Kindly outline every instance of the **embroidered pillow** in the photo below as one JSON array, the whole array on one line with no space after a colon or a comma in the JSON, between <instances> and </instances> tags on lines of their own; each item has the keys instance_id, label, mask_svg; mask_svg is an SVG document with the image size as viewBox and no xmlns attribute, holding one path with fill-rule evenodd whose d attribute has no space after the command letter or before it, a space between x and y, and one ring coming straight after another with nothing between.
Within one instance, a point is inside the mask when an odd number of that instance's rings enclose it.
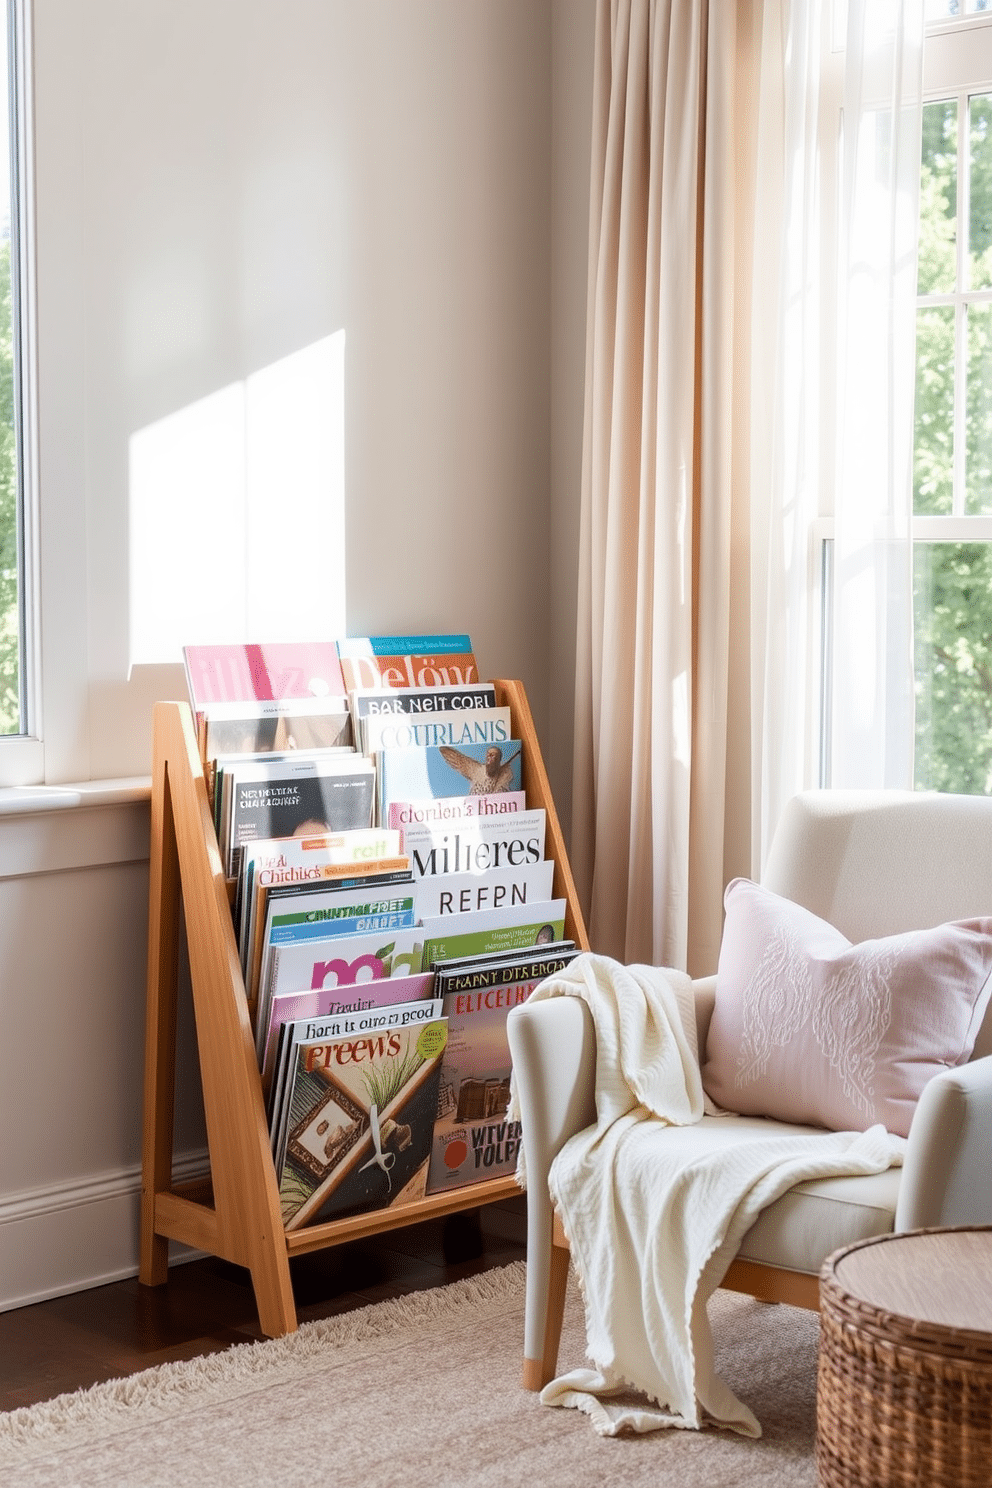
<instances>
[{"instance_id":1,"label":"embroidered pillow","mask_svg":"<svg viewBox=\"0 0 992 1488\"><path fill-rule=\"evenodd\" d=\"M968 1061L992 992L992 918L981 918L854 944L821 918L749 881L737 878L725 894L726 916L718 968L715 1002L702 1071L704 1090L715 1103L731 1111L842 1130L862 1130L878 1122L895 1134L906 1136L921 1089L936 1072Z\"/></svg>"}]
</instances>

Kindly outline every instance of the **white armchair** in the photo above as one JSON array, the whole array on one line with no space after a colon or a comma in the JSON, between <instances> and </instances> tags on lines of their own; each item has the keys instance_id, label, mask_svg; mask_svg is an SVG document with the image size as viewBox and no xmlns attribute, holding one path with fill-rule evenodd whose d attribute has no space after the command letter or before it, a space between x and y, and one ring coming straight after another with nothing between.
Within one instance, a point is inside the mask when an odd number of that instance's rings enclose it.
<instances>
[{"instance_id":1,"label":"white armchair","mask_svg":"<svg viewBox=\"0 0 992 1488\"><path fill-rule=\"evenodd\" d=\"M992 799L928 794L824 791L804 793L790 802L779 825L762 883L830 923L855 942L992 914ZM764 1210L746 1235L721 1285L767 1300L817 1309L819 1272L825 1257L837 1248L873 1234L933 1226L992 1224L992 1011L984 1019L969 1063L943 1071L928 1082L913 1115L903 1167L866 1177L833 1178L802 1183ZM569 1137L595 1120L595 1046L589 1009L579 998L563 997L523 1005L509 1013L508 1032L521 1115L528 1190L528 1220L524 1384L536 1391L555 1375L569 1260L566 1241L549 1199L547 1177L553 1159ZM756 1117L703 1117L701 1127L719 1122L728 1144L758 1129L810 1131ZM714 1002L715 976L694 983L701 1059Z\"/></svg>"}]
</instances>

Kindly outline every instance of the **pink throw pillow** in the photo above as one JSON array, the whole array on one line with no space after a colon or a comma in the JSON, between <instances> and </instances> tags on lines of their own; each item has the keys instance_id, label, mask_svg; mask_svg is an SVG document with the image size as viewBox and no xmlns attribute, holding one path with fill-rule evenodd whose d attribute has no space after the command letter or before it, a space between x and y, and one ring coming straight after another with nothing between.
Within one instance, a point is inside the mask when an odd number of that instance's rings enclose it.
<instances>
[{"instance_id":1,"label":"pink throw pillow","mask_svg":"<svg viewBox=\"0 0 992 1488\"><path fill-rule=\"evenodd\" d=\"M992 918L980 918L853 944L821 918L749 881L737 878L725 894L726 917L719 960L714 1011L707 1038L702 1078L705 1091L716 1104L735 1112L842 1130L863 1130L878 1122L895 1134L906 1136L919 1095L933 1074L968 1061L992 992Z\"/></svg>"}]
</instances>

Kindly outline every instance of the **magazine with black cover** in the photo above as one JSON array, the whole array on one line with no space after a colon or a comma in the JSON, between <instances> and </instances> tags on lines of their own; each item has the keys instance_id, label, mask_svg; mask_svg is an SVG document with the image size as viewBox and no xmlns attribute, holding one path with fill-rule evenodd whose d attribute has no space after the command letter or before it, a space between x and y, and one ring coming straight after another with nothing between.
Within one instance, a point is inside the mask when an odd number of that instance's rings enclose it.
<instances>
[{"instance_id":1,"label":"magazine with black cover","mask_svg":"<svg viewBox=\"0 0 992 1488\"><path fill-rule=\"evenodd\" d=\"M579 952L569 942L496 958L472 958L435 967L435 995L441 998L448 1023L448 1038L441 1070L439 1099L428 1179L429 1194L515 1172L520 1138L519 1123L507 1121L511 1065L505 1022L510 1008L522 1004L541 981L560 972Z\"/></svg>"},{"instance_id":2,"label":"magazine with black cover","mask_svg":"<svg viewBox=\"0 0 992 1488\"><path fill-rule=\"evenodd\" d=\"M374 807L375 771L372 761L351 752L322 757L300 754L266 762L255 759L224 765L224 784L230 783L229 814L221 820L220 845L229 878L237 876L241 848L249 841L274 838L313 837L324 833L371 827Z\"/></svg>"}]
</instances>

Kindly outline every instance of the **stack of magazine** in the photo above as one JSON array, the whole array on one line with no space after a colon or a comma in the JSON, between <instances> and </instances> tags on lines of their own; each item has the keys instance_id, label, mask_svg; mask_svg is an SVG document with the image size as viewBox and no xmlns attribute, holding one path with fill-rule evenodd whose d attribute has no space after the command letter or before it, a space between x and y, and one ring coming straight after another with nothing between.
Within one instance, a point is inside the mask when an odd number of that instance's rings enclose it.
<instances>
[{"instance_id":1,"label":"stack of magazine","mask_svg":"<svg viewBox=\"0 0 992 1488\"><path fill-rule=\"evenodd\" d=\"M553 897L554 863L545 853L546 813L526 801L524 748L491 683L482 683L468 635L369 636L303 644L185 647L187 682L222 861L231 883L232 909L287 1229L397 1203L515 1172L520 1128L507 1119L510 1071L505 1015L578 953L564 934L566 901Z\"/></svg>"}]
</instances>

